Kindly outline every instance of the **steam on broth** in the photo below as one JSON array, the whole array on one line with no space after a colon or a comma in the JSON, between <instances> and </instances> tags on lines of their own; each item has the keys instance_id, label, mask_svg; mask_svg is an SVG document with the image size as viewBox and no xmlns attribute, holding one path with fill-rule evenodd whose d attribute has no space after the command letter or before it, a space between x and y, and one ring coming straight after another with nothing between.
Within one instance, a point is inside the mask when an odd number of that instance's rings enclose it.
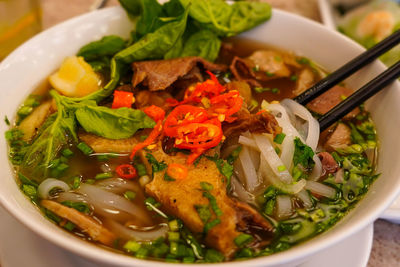
<instances>
[{"instance_id":1,"label":"steam on broth","mask_svg":"<svg viewBox=\"0 0 400 267\"><path fill-rule=\"evenodd\" d=\"M316 118L351 94L351 90L338 85L304 107L290 100L326 75L325 71L310 59L248 40L233 38L224 39L216 57L209 60L192 54L156 60L149 56L140 60L132 60L131 68L121 68L115 78L115 55L126 47L126 43L114 36L86 45L73 57L67 58L56 73L21 105L11 129L5 134L10 146L9 155L22 190L50 221L79 237L112 250L139 258L172 262L217 262L265 256L288 249L330 228L360 200L376 177L374 173L377 143L376 132L368 112L362 105L347 115L339 122L321 134ZM106 44L116 50L110 55L98 48Z\"/></svg>"}]
</instances>

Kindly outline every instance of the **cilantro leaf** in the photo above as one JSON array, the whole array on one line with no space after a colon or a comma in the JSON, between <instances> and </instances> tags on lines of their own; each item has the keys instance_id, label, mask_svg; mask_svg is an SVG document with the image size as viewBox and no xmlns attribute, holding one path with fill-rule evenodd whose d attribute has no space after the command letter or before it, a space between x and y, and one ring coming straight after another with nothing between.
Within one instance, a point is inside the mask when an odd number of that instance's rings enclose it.
<instances>
[{"instance_id":1,"label":"cilantro leaf","mask_svg":"<svg viewBox=\"0 0 400 267\"><path fill-rule=\"evenodd\" d=\"M301 141L298 137L294 139L295 149L293 158L293 162L296 167L299 163L300 164L305 168L310 169L312 169L315 164L314 160L312 159L314 155L314 153L312 149Z\"/></svg>"}]
</instances>

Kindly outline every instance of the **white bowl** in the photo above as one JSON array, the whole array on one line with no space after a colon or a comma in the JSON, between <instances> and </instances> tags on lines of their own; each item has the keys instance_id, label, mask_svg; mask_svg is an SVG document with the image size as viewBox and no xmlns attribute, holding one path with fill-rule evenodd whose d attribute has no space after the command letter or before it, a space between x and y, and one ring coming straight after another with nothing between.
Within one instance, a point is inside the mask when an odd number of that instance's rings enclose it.
<instances>
[{"instance_id":1,"label":"white bowl","mask_svg":"<svg viewBox=\"0 0 400 267\"><path fill-rule=\"evenodd\" d=\"M37 85L61 64L64 57L75 54L82 45L108 34L115 34L127 37L132 26L121 8L117 7L94 12L78 17L56 26L38 35L20 47L0 64L0 102L1 116L13 117L17 107ZM243 262L231 262L219 264L227 266L287 266L298 265L317 252L338 242L372 223L379 215L395 198L400 189L400 142L398 138L400 123L400 84L396 82L369 102L369 108L375 121L380 139L380 148L378 172L383 174L372 186L362 201L349 214L330 230L302 244L280 253L270 256L257 258ZM364 51L362 47L336 32L328 30L321 25L301 17L278 10L274 10L270 21L244 34L243 37L252 39L311 58L329 71L333 71L352 58ZM0 202L15 217L36 233L62 247L82 256L117 266L171 266L175 264L142 260L111 252L79 239L68 233L47 220L43 216L20 191L15 181L13 171L8 161L6 141L2 138L0 144L1 148L0 161L3 167L0 171L2 179L0 190ZM348 86L356 89L385 69L382 63L374 62L346 82ZM5 132L8 127L1 122L0 131Z\"/></svg>"}]
</instances>

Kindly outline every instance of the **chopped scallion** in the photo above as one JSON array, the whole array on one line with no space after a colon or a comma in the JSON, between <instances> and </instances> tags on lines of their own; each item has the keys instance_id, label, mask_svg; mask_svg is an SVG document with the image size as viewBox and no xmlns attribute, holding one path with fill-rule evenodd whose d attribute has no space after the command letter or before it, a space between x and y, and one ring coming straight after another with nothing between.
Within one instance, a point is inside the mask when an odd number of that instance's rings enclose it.
<instances>
[{"instance_id":1,"label":"chopped scallion","mask_svg":"<svg viewBox=\"0 0 400 267\"><path fill-rule=\"evenodd\" d=\"M239 235L234 239L235 244L239 247L242 247L247 244L253 241L254 240L253 236L252 236L248 234L243 233Z\"/></svg>"},{"instance_id":2,"label":"chopped scallion","mask_svg":"<svg viewBox=\"0 0 400 267\"><path fill-rule=\"evenodd\" d=\"M276 135L274 139L274 142L278 144L282 144L286 136L286 134L282 133L280 133Z\"/></svg>"},{"instance_id":3,"label":"chopped scallion","mask_svg":"<svg viewBox=\"0 0 400 267\"><path fill-rule=\"evenodd\" d=\"M92 148L85 143L84 142L80 142L77 146L78 149L82 151L85 155L89 155L93 153L94 152Z\"/></svg>"},{"instance_id":4,"label":"chopped scallion","mask_svg":"<svg viewBox=\"0 0 400 267\"><path fill-rule=\"evenodd\" d=\"M96 181L97 180L111 178L113 177L113 174L110 172L103 172L105 173L100 173L95 176Z\"/></svg>"},{"instance_id":5,"label":"chopped scallion","mask_svg":"<svg viewBox=\"0 0 400 267\"><path fill-rule=\"evenodd\" d=\"M64 157L68 158L74 155L73 151L68 148L66 148L62 150L61 153Z\"/></svg>"},{"instance_id":6,"label":"chopped scallion","mask_svg":"<svg viewBox=\"0 0 400 267\"><path fill-rule=\"evenodd\" d=\"M136 195L136 192L131 191L127 191L124 193L124 197L129 200L131 200L131 201L135 199Z\"/></svg>"},{"instance_id":7,"label":"chopped scallion","mask_svg":"<svg viewBox=\"0 0 400 267\"><path fill-rule=\"evenodd\" d=\"M123 247L127 252L136 252L141 248L141 244L135 241L128 241L128 243L127 241Z\"/></svg>"}]
</instances>

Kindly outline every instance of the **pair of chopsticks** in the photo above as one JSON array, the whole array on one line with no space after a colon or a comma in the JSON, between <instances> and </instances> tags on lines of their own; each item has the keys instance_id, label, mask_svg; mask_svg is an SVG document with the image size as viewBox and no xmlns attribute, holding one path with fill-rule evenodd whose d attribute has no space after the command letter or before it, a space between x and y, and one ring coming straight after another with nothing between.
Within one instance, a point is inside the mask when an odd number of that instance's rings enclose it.
<instances>
[{"instance_id":1,"label":"pair of chopsticks","mask_svg":"<svg viewBox=\"0 0 400 267\"><path fill-rule=\"evenodd\" d=\"M350 61L334 72L329 75L301 94L293 99L300 104L305 105L354 73L377 58L381 55L400 43L400 30L397 31L365 52ZM400 60L398 62L356 91L328 112L318 119L321 132L340 119L355 108L380 91L395 80L400 76Z\"/></svg>"}]
</instances>

